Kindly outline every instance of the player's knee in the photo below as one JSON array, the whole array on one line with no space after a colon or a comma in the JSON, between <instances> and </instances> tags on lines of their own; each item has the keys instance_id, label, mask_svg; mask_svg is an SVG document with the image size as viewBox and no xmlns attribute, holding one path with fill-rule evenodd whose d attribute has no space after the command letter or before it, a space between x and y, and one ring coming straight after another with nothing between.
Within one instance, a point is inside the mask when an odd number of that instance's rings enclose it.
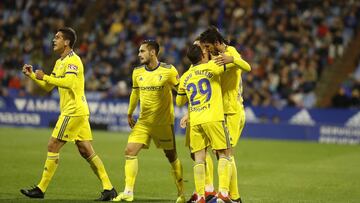
<instances>
[{"instance_id":1,"label":"player's knee","mask_svg":"<svg viewBox=\"0 0 360 203\"><path fill-rule=\"evenodd\" d=\"M224 149L220 150L216 150L217 159L224 157L228 158L229 156L230 158L230 149Z\"/></svg>"},{"instance_id":2,"label":"player's knee","mask_svg":"<svg viewBox=\"0 0 360 203\"><path fill-rule=\"evenodd\" d=\"M126 147L124 152L126 156L136 156L137 155L136 150L132 148L127 146L128 147Z\"/></svg>"},{"instance_id":3,"label":"player's knee","mask_svg":"<svg viewBox=\"0 0 360 203\"><path fill-rule=\"evenodd\" d=\"M62 145L61 144L61 143L56 140L50 139L49 143L48 141L48 147L47 145L48 152L58 153L59 152Z\"/></svg>"},{"instance_id":4,"label":"player's knee","mask_svg":"<svg viewBox=\"0 0 360 203\"><path fill-rule=\"evenodd\" d=\"M50 152L57 153L56 148L54 145L49 143L47 147L48 152Z\"/></svg>"}]
</instances>

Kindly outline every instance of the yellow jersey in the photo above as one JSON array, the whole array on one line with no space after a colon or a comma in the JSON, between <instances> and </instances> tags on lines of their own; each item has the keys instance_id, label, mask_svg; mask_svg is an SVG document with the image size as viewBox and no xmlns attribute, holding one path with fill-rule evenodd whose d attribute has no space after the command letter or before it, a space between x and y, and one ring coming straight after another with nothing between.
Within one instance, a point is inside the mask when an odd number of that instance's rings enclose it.
<instances>
[{"instance_id":1,"label":"yellow jersey","mask_svg":"<svg viewBox=\"0 0 360 203\"><path fill-rule=\"evenodd\" d=\"M173 65L160 62L156 68L152 70L148 69L146 65L140 66L135 68L132 75L133 87L132 96L138 92L138 97L140 101L140 111L139 115L138 122L142 122L147 124L156 125L165 125L174 123L174 111L172 89L175 89L179 83L178 80L179 80L178 73L176 69ZM130 98L129 110L128 114L132 114L134 109L134 104L136 108L137 100L133 101Z\"/></svg>"},{"instance_id":2,"label":"yellow jersey","mask_svg":"<svg viewBox=\"0 0 360 203\"><path fill-rule=\"evenodd\" d=\"M220 74L224 72L225 66L219 66L214 63L211 59L209 62L193 66L186 72L183 75L180 79L180 84L178 90L178 97L183 97L186 95L188 101L188 108L189 112L190 124L192 126L204 123L216 121L223 121L224 119L222 95L221 91L220 82ZM182 105L181 99L177 99L177 104Z\"/></svg>"},{"instance_id":3,"label":"yellow jersey","mask_svg":"<svg viewBox=\"0 0 360 203\"><path fill-rule=\"evenodd\" d=\"M238 68L232 68L230 69L229 69L221 75L221 86L223 98L223 103L224 113L226 114L235 113L239 112L241 106L243 102L242 95L242 80L241 76L242 70ZM227 46L225 53L227 55L233 56L235 58L241 58L241 56L233 46Z\"/></svg>"},{"instance_id":4,"label":"yellow jersey","mask_svg":"<svg viewBox=\"0 0 360 203\"><path fill-rule=\"evenodd\" d=\"M46 83L50 85L57 86L58 88L60 99L60 109L61 115L70 116L80 116L89 115L89 110L84 90L84 68L80 57L72 51L66 56L62 60L61 58L57 60L50 76L45 75L43 79Z\"/></svg>"}]
</instances>

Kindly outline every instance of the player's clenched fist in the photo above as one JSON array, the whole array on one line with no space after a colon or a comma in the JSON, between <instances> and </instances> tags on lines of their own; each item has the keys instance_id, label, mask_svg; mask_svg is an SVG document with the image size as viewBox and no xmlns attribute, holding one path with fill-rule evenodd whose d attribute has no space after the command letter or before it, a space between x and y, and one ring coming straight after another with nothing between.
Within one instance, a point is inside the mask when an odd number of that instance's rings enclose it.
<instances>
[{"instance_id":1,"label":"player's clenched fist","mask_svg":"<svg viewBox=\"0 0 360 203\"><path fill-rule=\"evenodd\" d=\"M29 75L33 72L32 69L33 71L32 65L26 64L25 63L22 69L22 72L27 76L31 76Z\"/></svg>"}]
</instances>

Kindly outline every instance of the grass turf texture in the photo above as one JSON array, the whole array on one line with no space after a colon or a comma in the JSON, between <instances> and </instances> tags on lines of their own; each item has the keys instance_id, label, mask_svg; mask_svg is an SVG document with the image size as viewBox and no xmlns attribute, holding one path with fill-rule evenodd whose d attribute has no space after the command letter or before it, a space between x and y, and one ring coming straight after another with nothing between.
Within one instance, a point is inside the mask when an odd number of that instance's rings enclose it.
<instances>
[{"instance_id":1,"label":"grass turf texture","mask_svg":"<svg viewBox=\"0 0 360 203\"><path fill-rule=\"evenodd\" d=\"M290 203L297 202L315 203L360 202L360 146L322 144L305 142L242 139L236 149L236 159L238 167L240 191L245 203L258 202ZM21 194L18 189L37 184L40 179L47 149L47 142L51 132L51 129L11 128L2 127L0 131L0 202L89 202L98 197L101 190L101 185L89 167L87 162L80 157L74 144L69 143L61 150L59 167L49 187L44 200L31 200ZM135 187L135 202L175 202L176 196L176 190L170 172L170 167L162 151L156 149L153 144L149 150L143 150L139 156L139 171ZM124 158L123 153L127 138L127 134L114 132L94 131L94 148L103 161L110 177L118 192L124 189ZM192 170L193 165L188 155L188 151L184 146L184 136L177 136L177 147L179 156L183 164L186 193L186 199L190 196L194 188Z\"/></svg>"}]
</instances>

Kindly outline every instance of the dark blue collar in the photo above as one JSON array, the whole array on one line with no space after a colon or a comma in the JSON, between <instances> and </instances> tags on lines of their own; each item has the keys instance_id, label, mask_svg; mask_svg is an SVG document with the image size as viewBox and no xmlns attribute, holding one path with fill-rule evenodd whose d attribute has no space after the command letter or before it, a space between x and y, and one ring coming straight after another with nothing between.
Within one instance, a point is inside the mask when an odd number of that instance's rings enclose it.
<instances>
[{"instance_id":1,"label":"dark blue collar","mask_svg":"<svg viewBox=\"0 0 360 203\"><path fill-rule=\"evenodd\" d=\"M156 70L160 65L160 61L157 66L153 69L148 69L146 65L145 64L145 68L146 70L151 72Z\"/></svg>"}]
</instances>

